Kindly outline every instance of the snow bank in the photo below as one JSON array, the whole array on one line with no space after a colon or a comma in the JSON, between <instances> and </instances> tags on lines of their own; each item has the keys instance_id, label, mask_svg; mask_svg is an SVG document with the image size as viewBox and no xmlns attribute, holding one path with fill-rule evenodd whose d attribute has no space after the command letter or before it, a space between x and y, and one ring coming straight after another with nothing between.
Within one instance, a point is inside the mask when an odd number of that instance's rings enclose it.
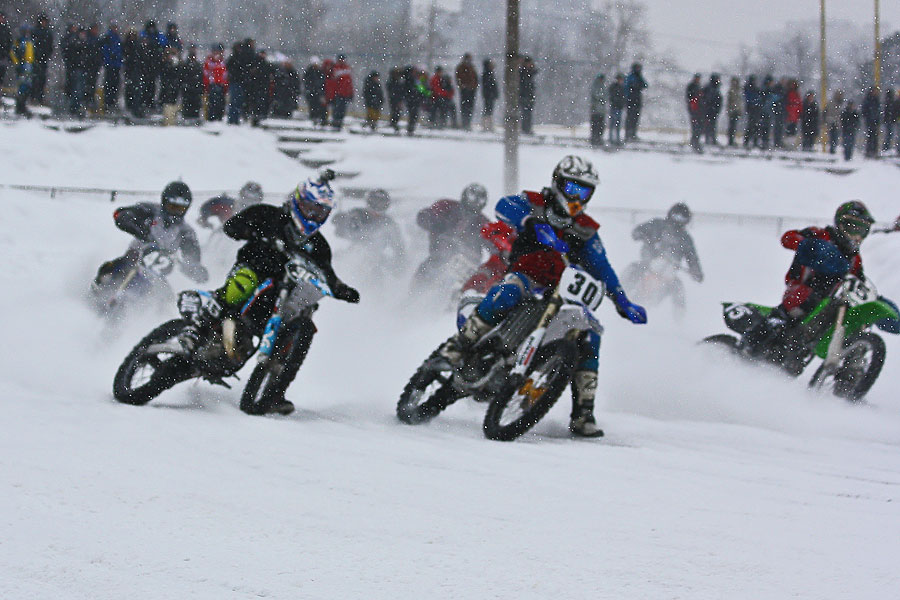
<instances>
[{"instance_id":1,"label":"snow bank","mask_svg":"<svg viewBox=\"0 0 900 600\"><path fill-rule=\"evenodd\" d=\"M452 317L438 308L409 308L406 278L387 286L371 279L343 242L335 241L337 271L364 291L359 306L326 301L315 317L320 331L289 395L299 408L291 418L248 418L236 409L240 392L197 384L181 385L144 408L117 405L110 396L112 373L132 344L167 314L143 314L111 338L80 297L98 263L124 249L128 238L112 226L109 203L86 198L61 201L38 194L4 190L0 242L5 274L13 283L0 298L4 338L0 353L0 596L12 598L392 598L551 597L589 598L758 597L849 598L890 597L897 591L895 557L900 549L900 399L900 346L889 338L887 365L866 406L856 407L805 392L805 384L703 352L694 341L723 329L718 302L723 299L777 300L790 254L780 248L773 227L700 221L693 228L708 280L702 285L688 284L689 311L683 323L671 322L667 307L650 311L650 325L633 327L604 306L598 415L609 436L597 442L572 441L566 433L567 398L533 432L514 444L487 443L479 429L485 407L461 401L430 425L414 428L397 424L392 412L403 384L424 356L453 330ZM99 128L80 134L49 132L31 123L7 127L0 148L18 150L0 168L3 182L159 187L177 172L194 186L234 188L251 176L270 189L287 189L307 172L275 151L270 134L227 127L218 137L199 130ZM840 199L859 196L885 214L900 171L865 164L855 180L764 164L711 165L648 155L597 154L604 184L596 202L661 210L677 199L703 210L822 215L823 223ZM499 151L495 146L398 139L353 138L326 148L363 172L353 183L401 189L395 211L408 233L416 232L412 216L427 198L454 196L471 180L484 180L495 195L500 187ZM867 268L883 293L900 298L896 237L873 237L866 245ZM627 215L600 215L611 260L620 270L637 255ZM525 149L523 185L542 185L560 150ZM407 274L425 252L418 238Z\"/></svg>"}]
</instances>

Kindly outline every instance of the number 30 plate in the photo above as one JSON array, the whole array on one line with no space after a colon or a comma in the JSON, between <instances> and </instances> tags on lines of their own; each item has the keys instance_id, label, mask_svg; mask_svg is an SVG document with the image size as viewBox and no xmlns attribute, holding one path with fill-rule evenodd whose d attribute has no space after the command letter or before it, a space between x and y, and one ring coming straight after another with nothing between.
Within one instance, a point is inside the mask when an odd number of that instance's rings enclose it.
<instances>
[{"instance_id":1,"label":"number 30 plate","mask_svg":"<svg viewBox=\"0 0 900 600\"><path fill-rule=\"evenodd\" d=\"M603 283L580 269L569 267L564 271L559 284L559 293L564 300L584 305L592 311L597 310L601 303L605 294L605 287Z\"/></svg>"}]
</instances>

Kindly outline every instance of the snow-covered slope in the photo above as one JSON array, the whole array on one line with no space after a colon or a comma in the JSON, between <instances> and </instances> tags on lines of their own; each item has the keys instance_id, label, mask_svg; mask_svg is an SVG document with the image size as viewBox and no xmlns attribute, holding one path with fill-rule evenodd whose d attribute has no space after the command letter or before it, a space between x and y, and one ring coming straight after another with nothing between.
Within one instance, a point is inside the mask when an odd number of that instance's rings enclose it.
<instances>
[{"instance_id":1,"label":"snow-covered slope","mask_svg":"<svg viewBox=\"0 0 900 600\"><path fill-rule=\"evenodd\" d=\"M4 263L3 338L0 354L0 593L3 598L536 598L888 598L896 594L900 523L900 343L888 338L888 362L865 407L807 393L804 384L699 351L694 341L722 329L718 300L731 298L775 302L789 258L772 226L700 220L693 229L708 278L702 286L688 284L690 308L684 323L670 322L667 308L652 311L649 326L631 326L605 307L598 417L609 436L598 441L574 441L566 435L567 398L531 433L512 445L487 442L479 430L484 407L460 402L429 425L413 428L398 424L392 414L401 387L423 357L452 331L452 317L437 310L407 309L405 278L388 291L368 279L344 243L335 241L337 270L364 292L359 306L327 301L316 315L319 333L289 396L299 408L290 418L249 418L236 409L240 391L186 383L143 408L118 405L110 398L111 375L132 344L167 314L142 314L111 339L83 302L82 293L99 262L123 250L128 237L113 228L106 198L53 199L30 192L1 190L0 251ZM8 158L0 167L0 181L10 183L157 188L178 174L196 188L233 189L252 177L271 190L286 190L309 171L277 153L268 133L227 129L218 137L197 130L97 129L73 136L25 124L5 128L0 144ZM605 184L594 202L659 210L679 199L705 211L828 217L839 200L859 196L885 221L895 216L890 199L900 180L899 170L872 164L845 178L765 164L708 164L664 156L594 155ZM327 149L362 172L353 185L378 185L402 191L395 210L409 233L423 198L454 194L474 179L500 192L500 149L489 144L354 137ZM874 235L864 247L868 271L883 293L900 298L896 238ZM605 242L619 270L636 256L628 216L599 213ZM523 184L539 187L562 151L536 148L523 151Z\"/></svg>"}]
</instances>

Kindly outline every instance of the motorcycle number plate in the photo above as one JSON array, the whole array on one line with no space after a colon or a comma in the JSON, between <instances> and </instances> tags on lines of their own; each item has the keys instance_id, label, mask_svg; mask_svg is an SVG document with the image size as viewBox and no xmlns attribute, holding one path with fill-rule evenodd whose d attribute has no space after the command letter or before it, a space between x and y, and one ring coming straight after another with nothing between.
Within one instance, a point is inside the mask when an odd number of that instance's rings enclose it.
<instances>
[{"instance_id":1,"label":"motorcycle number plate","mask_svg":"<svg viewBox=\"0 0 900 600\"><path fill-rule=\"evenodd\" d=\"M171 257L161 252L154 250L144 255L141 260L144 266L148 269L161 273L167 272L172 269L173 265Z\"/></svg>"},{"instance_id":2,"label":"motorcycle number plate","mask_svg":"<svg viewBox=\"0 0 900 600\"><path fill-rule=\"evenodd\" d=\"M570 267L563 272L558 289L561 298L566 301L582 305L593 311L598 309L605 295L605 285L582 270Z\"/></svg>"},{"instance_id":3,"label":"motorcycle number plate","mask_svg":"<svg viewBox=\"0 0 900 600\"><path fill-rule=\"evenodd\" d=\"M846 298L848 303L852 306L856 306L877 300L878 296L877 291L865 281L856 278L852 278L846 284Z\"/></svg>"}]
</instances>

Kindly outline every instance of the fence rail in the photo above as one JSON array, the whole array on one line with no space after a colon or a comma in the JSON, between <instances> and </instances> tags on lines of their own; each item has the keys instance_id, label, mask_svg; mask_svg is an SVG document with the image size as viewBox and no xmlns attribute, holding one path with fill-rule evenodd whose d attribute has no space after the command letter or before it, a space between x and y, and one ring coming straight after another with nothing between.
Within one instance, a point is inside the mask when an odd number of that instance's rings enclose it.
<instances>
[{"instance_id":1,"label":"fence rail","mask_svg":"<svg viewBox=\"0 0 900 600\"><path fill-rule=\"evenodd\" d=\"M739 225L754 224L773 228L778 234L782 233L789 224L813 223L823 220L823 215L775 215L706 211L693 211L694 219L701 221L719 221ZM67 195L78 195L108 198L111 203L122 197L154 199L159 197L159 191L67 186L47 186L12 184L0 184L0 189L5 189L45 194L54 199ZM598 206L592 208L591 212L628 217L633 224L642 219L664 214L665 210L649 208ZM340 190L346 197L363 198L367 190L363 188L344 188ZM397 192L397 196L408 201L420 202L423 207L435 199L422 196L406 196L401 192ZM216 191L200 190L192 192L195 198L210 198L226 192L221 189ZM278 201L284 198L284 193L266 193L265 198Z\"/></svg>"}]
</instances>

